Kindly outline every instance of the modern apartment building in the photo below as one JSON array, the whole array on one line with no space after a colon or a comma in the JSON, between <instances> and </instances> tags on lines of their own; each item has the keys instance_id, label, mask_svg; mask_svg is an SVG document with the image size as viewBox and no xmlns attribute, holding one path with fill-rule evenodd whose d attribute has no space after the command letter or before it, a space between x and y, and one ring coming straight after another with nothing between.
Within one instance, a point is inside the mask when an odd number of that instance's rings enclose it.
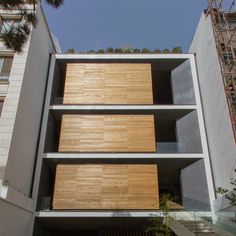
<instances>
[{"instance_id":1,"label":"modern apartment building","mask_svg":"<svg viewBox=\"0 0 236 236\"><path fill-rule=\"evenodd\" d=\"M48 67L50 59L50 53L56 52L44 15L40 6L37 7L38 24L37 29L34 29L27 43L20 54L7 50L2 41L0 41L0 235L8 236L19 235L30 235L32 230L34 209L34 200L32 197L32 190L34 175L34 169L37 153L38 140L47 81ZM0 10L1 15L8 24L16 24L23 19L17 10L8 11ZM29 5L27 7L29 10L33 8ZM4 29L3 24L0 29Z\"/></svg>"},{"instance_id":2,"label":"modern apartment building","mask_svg":"<svg viewBox=\"0 0 236 236\"><path fill-rule=\"evenodd\" d=\"M35 217L34 235L76 235L80 233L84 235L145 235L145 225L152 214L160 214L159 207L159 195L163 193L170 193L178 198L179 202L187 209L194 210L205 210L210 211L215 197L205 129L194 54L128 54L124 55L120 54L93 55L89 54L53 54L51 59L46 98L39 146L33 195L37 202Z\"/></svg>"},{"instance_id":3,"label":"modern apartment building","mask_svg":"<svg viewBox=\"0 0 236 236\"><path fill-rule=\"evenodd\" d=\"M202 16L190 49L190 54L61 54L58 44L50 33L40 5L37 5L37 13L39 21L22 53L18 54L7 50L0 41L0 179L0 236L85 235L94 236L152 236L151 232L147 233L146 229L151 216L162 217L160 209L160 196L164 193L170 193L183 208L179 211L174 203L174 222L169 227L178 235L234 235L219 228L214 224L226 226L216 212L229 206L226 200L216 195L216 186L228 187L235 165L236 150L234 137L233 102L234 83L231 87L232 77L225 77L231 67L233 54L228 52L228 43L216 40L212 17L222 15L217 8ZM0 13L12 23L22 20L17 11ZM222 51L222 57L229 62L224 68L218 54L219 44ZM205 219L214 219L211 223L200 218L195 211L204 212ZM232 24L234 15L230 15ZM233 226L228 230L234 232ZM225 41L225 33L221 39ZM230 83L225 86L225 80Z\"/></svg>"}]
</instances>

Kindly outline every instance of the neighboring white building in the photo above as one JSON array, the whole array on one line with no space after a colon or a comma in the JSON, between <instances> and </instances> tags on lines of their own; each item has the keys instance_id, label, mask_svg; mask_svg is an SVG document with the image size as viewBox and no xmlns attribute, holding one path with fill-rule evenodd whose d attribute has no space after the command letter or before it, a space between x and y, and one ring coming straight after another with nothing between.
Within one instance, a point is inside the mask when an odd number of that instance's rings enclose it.
<instances>
[{"instance_id":1,"label":"neighboring white building","mask_svg":"<svg viewBox=\"0 0 236 236\"><path fill-rule=\"evenodd\" d=\"M37 8L38 23L37 28L33 30L29 39L22 52L18 54L6 49L2 41L0 41L0 236L8 236L19 235L24 236L31 235L34 210L32 194L32 189L38 142L38 138L40 130L42 113L47 82L48 69L51 53L56 52L48 26L40 5ZM21 20L20 15L15 11L6 11L0 10L1 15L11 23Z\"/></svg>"},{"instance_id":2,"label":"neighboring white building","mask_svg":"<svg viewBox=\"0 0 236 236\"><path fill-rule=\"evenodd\" d=\"M212 169L215 190L218 187L222 187L230 189L232 188L231 179L236 177L236 172L234 171L236 168L236 144L232 124L234 118L230 116L229 108L227 104L227 99L225 89L229 88L233 98L235 99L236 85L235 80L235 62L229 61L231 67L234 63L233 73L232 71L234 82L232 86L225 84L224 73L225 72L224 67L228 60L227 55L232 61L232 54L224 49L225 47L225 43L222 38L216 39L214 34L214 30L210 14L203 13L198 26L196 32L189 50L190 53L195 53L199 80L199 85L202 101L203 110L209 148L209 152ZM233 47L236 48L235 39L235 14L225 14L229 18L229 24L232 24L230 29L232 36L231 38ZM217 201L214 202L215 210L220 210L228 207L228 202L221 197L219 195ZM222 32L224 29L224 35L227 34L223 24ZM215 10L212 17L217 16ZM232 102L232 106L236 106ZM227 39L226 44L229 43ZM221 49L218 48L220 44Z\"/></svg>"}]
</instances>

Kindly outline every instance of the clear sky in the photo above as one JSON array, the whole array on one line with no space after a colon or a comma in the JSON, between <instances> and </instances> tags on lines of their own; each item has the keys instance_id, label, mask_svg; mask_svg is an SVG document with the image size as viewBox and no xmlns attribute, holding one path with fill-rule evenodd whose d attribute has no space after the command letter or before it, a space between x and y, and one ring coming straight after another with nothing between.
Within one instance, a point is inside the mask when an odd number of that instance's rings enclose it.
<instances>
[{"instance_id":1,"label":"clear sky","mask_svg":"<svg viewBox=\"0 0 236 236\"><path fill-rule=\"evenodd\" d=\"M187 52L197 26L201 13L207 6L207 0L64 0L64 5L57 10L43 3L46 16L51 30L59 40L62 50L65 51L70 48L74 48L78 51L84 51L92 49L96 50L109 47L123 47L159 49L167 48L171 49L176 46L181 46L185 52Z\"/></svg>"}]
</instances>

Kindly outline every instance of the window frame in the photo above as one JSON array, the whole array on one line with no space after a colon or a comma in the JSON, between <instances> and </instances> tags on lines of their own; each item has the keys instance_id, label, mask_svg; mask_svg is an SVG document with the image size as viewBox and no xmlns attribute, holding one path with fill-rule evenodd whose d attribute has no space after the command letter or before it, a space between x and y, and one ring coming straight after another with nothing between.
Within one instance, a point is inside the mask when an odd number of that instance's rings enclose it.
<instances>
[{"instance_id":1,"label":"window frame","mask_svg":"<svg viewBox=\"0 0 236 236\"><path fill-rule=\"evenodd\" d=\"M0 63L0 82L4 81L8 81L11 71L14 57L14 54L11 53L7 54L1 54L0 52L0 61L3 61L1 62ZM2 73L3 68L4 64L4 60L7 58L11 58L12 59L11 66L10 70L8 75L1 75Z\"/></svg>"},{"instance_id":2,"label":"window frame","mask_svg":"<svg viewBox=\"0 0 236 236\"><path fill-rule=\"evenodd\" d=\"M0 35L4 33L3 31L6 29L3 28L4 22L11 22L7 24L10 26L8 27L10 27L17 22L21 22L22 20L22 15L18 14L14 15L10 14L1 14L3 20L0 21Z\"/></svg>"},{"instance_id":3,"label":"window frame","mask_svg":"<svg viewBox=\"0 0 236 236\"><path fill-rule=\"evenodd\" d=\"M0 97L0 103L2 103L2 106L0 106L0 119L1 117L2 111L4 103L5 97L1 96Z\"/></svg>"}]
</instances>

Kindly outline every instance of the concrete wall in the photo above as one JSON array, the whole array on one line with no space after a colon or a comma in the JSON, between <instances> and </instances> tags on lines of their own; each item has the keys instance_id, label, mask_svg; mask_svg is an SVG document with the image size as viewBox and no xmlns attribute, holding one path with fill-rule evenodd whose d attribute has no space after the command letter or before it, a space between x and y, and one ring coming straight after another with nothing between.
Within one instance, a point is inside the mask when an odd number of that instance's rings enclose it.
<instances>
[{"instance_id":1,"label":"concrete wall","mask_svg":"<svg viewBox=\"0 0 236 236\"><path fill-rule=\"evenodd\" d=\"M172 86L173 102L175 104L194 104L196 103L194 94L193 81L190 63L188 59L187 61L182 64L175 69L171 72L171 82Z\"/></svg>"},{"instance_id":2,"label":"concrete wall","mask_svg":"<svg viewBox=\"0 0 236 236\"><path fill-rule=\"evenodd\" d=\"M6 49L3 42L0 40L0 55L9 55L14 56L10 75L8 81L4 84L1 80L0 85L0 96L5 97L4 102L2 113L0 120L0 185L1 185L5 172L11 142L13 129L14 127L16 115L21 89L25 68L28 53L29 45L29 40L23 49L22 53L18 54L11 50ZM8 14L10 13L0 8L0 14ZM10 14L17 14L18 12L13 10Z\"/></svg>"},{"instance_id":3,"label":"concrete wall","mask_svg":"<svg viewBox=\"0 0 236 236\"><path fill-rule=\"evenodd\" d=\"M192 153L201 153L202 151L201 139L200 134L198 122L197 113L196 111L193 111L180 119L176 121L176 128L177 134L178 148L179 152Z\"/></svg>"},{"instance_id":4,"label":"concrete wall","mask_svg":"<svg viewBox=\"0 0 236 236\"><path fill-rule=\"evenodd\" d=\"M16 206L10 204L0 199L0 235L3 236L31 236L33 223L33 214L23 209Z\"/></svg>"},{"instance_id":5,"label":"concrete wall","mask_svg":"<svg viewBox=\"0 0 236 236\"><path fill-rule=\"evenodd\" d=\"M225 95L223 82L218 58L216 48L214 36L211 23L210 16L206 17L205 14L202 14L199 24L191 45L189 52L196 53L196 59L199 77L199 82L206 128L208 140L210 156L215 184L216 187L221 186L229 188L230 187L230 179L233 175L233 169L236 168L235 164L236 160L236 147L227 104Z\"/></svg>"},{"instance_id":6,"label":"concrete wall","mask_svg":"<svg viewBox=\"0 0 236 236\"><path fill-rule=\"evenodd\" d=\"M8 161L6 169L5 178L12 187L26 195L30 196L35 161L37 149L38 138L42 113L45 92L46 86L50 54L53 50L53 44L41 8L38 8L38 17L39 21L36 30L34 30L31 38L24 76L17 112L11 144Z\"/></svg>"},{"instance_id":7,"label":"concrete wall","mask_svg":"<svg viewBox=\"0 0 236 236\"><path fill-rule=\"evenodd\" d=\"M181 185L182 193L181 191L182 196L183 206L189 209L196 210L209 210L210 208L209 196L205 170L204 164L204 160L200 160L189 166L181 170Z\"/></svg>"},{"instance_id":8,"label":"concrete wall","mask_svg":"<svg viewBox=\"0 0 236 236\"><path fill-rule=\"evenodd\" d=\"M5 92L4 96L5 96L2 112L0 120L0 172L1 170L0 176L4 176L8 158L12 136L14 126L16 117L17 110L21 89L25 68L28 51L29 43L27 43L22 53L20 54L15 54L13 60L12 69L9 78L9 84L4 88L3 84L1 87L3 93ZM0 182L1 185L1 179Z\"/></svg>"},{"instance_id":9,"label":"concrete wall","mask_svg":"<svg viewBox=\"0 0 236 236\"><path fill-rule=\"evenodd\" d=\"M33 212L34 201L31 197L31 188L34 170L41 120L45 94L50 54L54 49L53 43L41 8L37 6L37 12L39 21L37 27L33 32L29 40L20 54L15 53L11 73L9 77L9 84L0 86L0 95L5 97L3 108L0 120L0 215L0 236L28 236L32 235L33 221L34 221ZM1 177L4 178L6 186L1 186ZM2 189L7 189L5 196Z\"/></svg>"}]
</instances>

